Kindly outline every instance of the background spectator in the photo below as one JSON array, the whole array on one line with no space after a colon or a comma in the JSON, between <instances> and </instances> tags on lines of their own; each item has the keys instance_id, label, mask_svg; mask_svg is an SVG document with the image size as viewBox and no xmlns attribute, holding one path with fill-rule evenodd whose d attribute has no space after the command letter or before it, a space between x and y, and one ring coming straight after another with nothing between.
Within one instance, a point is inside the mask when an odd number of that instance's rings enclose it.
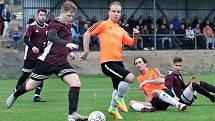
<instances>
[{"instance_id":1,"label":"background spectator","mask_svg":"<svg viewBox=\"0 0 215 121\"><path fill-rule=\"evenodd\" d=\"M71 38L73 43L77 44L78 46L80 42L78 37L79 35L78 21L78 19L75 19L73 23L72 22L71 30L72 38Z\"/></svg>"},{"instance_id":2,"label":"background spectator","mask_svg":"<svg viewBox=\"0 0 215 121\"><path fill-rule=\"evenodd\" d=\"M158 48L165 49L171 49L172 45L172 41L171 38L166 34L170 34L169 33L168 27L167 29L165 25L161 25L161 27L158 31L157 33L158 33L160 37L158 39L158 43L157 41L158 45ZM168 47L165 46L166 44L167 46ZM166 43L167 41L167 45Z\"/></svg>"},{"instance_id":3,"label":"background spectator","mask_svg":"<svg viewBox=\"0 0 215 121\"><path fill-rule=\"evenodd\" d=\"M180 29L175 31L176 33L177 35L178 33L177 37L179 40L180 41L176 43L179 43L180 47L183 48L184 48L184 41L186 41L185 38L186 32L184 24L181 24L181 25Z\"/></svg>"},{"instance_id":4,"label":"background spectator","mask_svg":"<svg viewBox=\"0 0 215 121\"><path fill-rule=\"evenodd\" d=\"M185 42L184 43L185 49L191 49L192 48L193 50L194 44L194 32L190 25L188 25L188 28L186 30Z\"/></svg>"},{"instance_id":5,"label":"background spectator","mask_svg":"<svg viewBox=\"0 0 215 121\"><path fill-rule=\"evenodd\" d=\"M173 27L175 31L178 31L179 30L181 26L181 22L179 21L178 16L174 16L176 17L172 20Z\"/></svg>"},{"instance_id":6,"label":"background spectator","mask_svg":"<svg viewBox=\"0 0 215 121\"><path fill-rule=\"evenodd\" d=\"M195 28L193 29L195 36L197 44L197 48L200 49L206 48L205 47L205 43L203 38L202 35L200 28L200 24L196 24Z\"/></svg>"},{"instance_id":7,"label":"background spectator","mask_svg":"<svg viewBox=\"0 0 215 121\"><path fill-rule=\"evenodd\" d=\"M22 35L21 34L20 29L17 25L17 27L15 27L13 33L14 47L15 50L19 50L19 40L20 40Z\"/></svg>"},{"instance_id":8,"label":"background spectator","mask_svg":"<svg viewBox=\"0 0 215 121\"><path fill-rule=\"evenodd\" d=\"M3 10L1 15L3 19L4 23L4 28L2 37L4 38L8 38L9 36L9 28L10 28L9 24L11 20L11 16L12 12L11 11L8 7L8 5L5 5L5 8Z\"/></svg>"},{"instance_id":9,"label":"background spectator","mask_svg":"<svg viewBox=\"0 0 215 121\"><path fill-rule=\"evenodd\" d=\"M203 34L206 40L206 49L209 49L209 44L212 44L212 47L210 48L214 49L214 34L212 29L209 25L209 22L206 22L206 25L203 29Z\"/></svg>"}]
</instances>

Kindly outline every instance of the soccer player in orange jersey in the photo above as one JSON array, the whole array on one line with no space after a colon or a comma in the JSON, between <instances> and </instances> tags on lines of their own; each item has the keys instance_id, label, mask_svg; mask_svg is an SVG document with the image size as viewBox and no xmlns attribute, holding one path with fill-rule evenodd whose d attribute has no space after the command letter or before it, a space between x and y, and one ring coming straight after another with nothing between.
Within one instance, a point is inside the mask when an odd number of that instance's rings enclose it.
<instances>
[{"instance_id":1,"label":"soccer player in orange jersey","mask_svg":"<svg viewBox=\"0 0 215 121\"><path fill-rule=\"evenodd\" d=\"M147 62L145 58L141 57L138 57L134 59L134 63L140 72L140 74L137 78L137 80L140 86L141 90L145 96L145 102L136 101L134 100L130 101L129 106L136 111L144 112L148 111L161 110L166 110L170 104L177 107L178 111L183 111L186 109L186 105L181 103L175 98L174 99L175 96L171 91L164 86L164 79L157 68L147 68L146 65Z\"/></svg>"},{"instance_id":2,"label":"soccer player in orange jersey","mask_svg":"<svg viewBox=\"0 0 215 121\"><path fill-rule=\"evenodd\" d=\"M128 110L125 104L124 100L124 96L130 86L133 82L134 78L134 76L131 72L124 68L124 66L122 60L122 45L124 44L132 47L136 44L138 37L139 32L137 29L133 29L133 38L129 37L128 33L122 28L120 26L118 23L119 20L121 15L121 10L122 8L120 2L113 2L109 5L109 9L108 12L109 18L106 20L97 22L86 31L84 35L84 41L83 43L84 47L84 51L81 56L80 58L84 60L86 59L89 53L89 49L90 37L93 35L99 34L98 35L100 43L100 62L103 73L108 76L111 77L114 89L112 95L112 99L111 104L108 110L110 114L111 114L117 119L123 119L121 115L119 113L117 107L123 112L127 112Z\"/></svg>"}]
</instances>

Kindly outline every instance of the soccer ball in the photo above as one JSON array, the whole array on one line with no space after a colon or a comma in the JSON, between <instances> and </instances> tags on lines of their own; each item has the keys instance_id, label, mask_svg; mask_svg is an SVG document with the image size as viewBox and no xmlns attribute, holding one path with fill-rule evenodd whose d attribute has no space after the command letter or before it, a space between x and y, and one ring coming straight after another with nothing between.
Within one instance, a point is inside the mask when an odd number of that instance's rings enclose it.
<instances>
[{"instance_id":1,"label":"soccer ball","mask_svg":"<svg viewBox=\"0 0 215 121\"><path fill-rule=\"evenodd\" d=\"M101 112L99 111L94 111L89 115L88 120L89 121L106 121L105 115Z\"/></svg>"}]
</instances>

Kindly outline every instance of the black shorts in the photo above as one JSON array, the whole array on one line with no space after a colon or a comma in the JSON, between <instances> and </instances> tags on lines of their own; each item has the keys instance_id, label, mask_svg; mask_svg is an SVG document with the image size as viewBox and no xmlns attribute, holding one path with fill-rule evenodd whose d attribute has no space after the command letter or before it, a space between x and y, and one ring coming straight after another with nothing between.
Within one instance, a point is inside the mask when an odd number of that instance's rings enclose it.
<instances>
[{"instance_id":1,"label":"black shorts","mask_svg":"<svg viewBox=\"0 0 215 121\"><path fill-rule=\"evenodd\" d=\"M24 60L24 64L22 70L22 72L29 73L31 73L35 67L36 65L37 60Z\"/></svg>"},{"instance_id":2,"label":"black shorts","mask_svg":"<svg viewBox=\"0 0 215 121\"><path fill-rule=\"evenodd\" d=\"M77 73L70 64L67 63L67 64L56 66L57 65L51 65L43 61L38 61L36 65L34 70L33 71L31 75L31 79L35 80L36 81L41 81L46 79L49 78L50 75L54 74L61 78L61 79L65 76L69 74L76 73Z\"/></svg>"},{"instance_id":3,"label":"black shorts","mask_svg":"<svg viewBox=\"0 0 215 121\"><path fill-rule=\"evenodd\" d=\"M125 81L124 80L126 77L130 72L124 68L124 66L122 62L120 61L116 62L106 62L101 64L101 67L104 74L110 77L111 77L113 85L114 90L115 89L118 89L118 86L121 81Z\"/></svg>"},{"instance_id":4,"label":"black shorts","mask_svg":"<svg viewBox=\"0 0 215 121\"><path fill-rule=\"evenodd\" d=\"M152 106L156 108L156 110L166 110L169 106L170 104L167 103L162 101L163 100L159 99L159 97L153 97L151 101ZM174 97L175 96L170 89L162 89L164 92L168 94L172 97Z\"/></svg>"}]
</instances>

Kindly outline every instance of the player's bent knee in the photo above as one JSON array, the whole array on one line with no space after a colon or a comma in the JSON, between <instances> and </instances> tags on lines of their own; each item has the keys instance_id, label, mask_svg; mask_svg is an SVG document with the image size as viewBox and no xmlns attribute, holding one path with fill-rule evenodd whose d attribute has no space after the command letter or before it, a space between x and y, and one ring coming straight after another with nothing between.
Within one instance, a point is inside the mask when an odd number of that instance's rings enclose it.
<instances>
[{"instance_id":1,"label":"player's bent knee","mask_svg":"<svg viewBox=\"0 0 215 121\"><path fill-rule=\"evenodd\" d=\"M132 84L135 77L134 76L132 73L130 73L126 76L125 80L129 83Z\"/></svg>"},{"instance_id":2,"label":"player's bent knee","mask_svg":"<svg viewBox=\"0 0 215 121\"><path fill-rule=\"evenodd\" d=\"M196 90L197 86L199 86L198 83L193 81L191 84L193 89Z\"/></svg>"},{"instance_id":3,"label":"player's bent knee","mask_svg":"<svg viewBox=\"0 0 215 121\"><path fill-rule=\"evenodd\" d=\"M63 77L63 80L71 87L81 87L81 82L79 76L75 73L71 74L70 74Z\"/></svg>"},{"instance_id":4,"label":"player's bent knee","mask_svg":"<svg viewBox=\"0 0 215 121\"><path fill-rule=\"evenodd\" d=\"M81 83L77 82L78 83L72 83L68 85L71 87L81 87Z\"/></svg>"},{"instance_id":5,"label":"player's bent knee","mask_svg":"<svg viewBox=\"0 0 215 121\"><path fill-rule=\"evenodd\" d=\"M70 80L68 84L69 84L70 87L81 87L81 83L79 79L74 79Z\"/></svg>"},{"instance_id":6,"label":"player's bent knee","mask_svg":"<svg viewBox=\"0 0 215 121\"><path fill-rule=\"evenodd\" d=\"M35 89L41 82L39 81L35 81L30 79L26 84L26 89L27 91L31 91Z\"/></svg>"}]
</instances>

